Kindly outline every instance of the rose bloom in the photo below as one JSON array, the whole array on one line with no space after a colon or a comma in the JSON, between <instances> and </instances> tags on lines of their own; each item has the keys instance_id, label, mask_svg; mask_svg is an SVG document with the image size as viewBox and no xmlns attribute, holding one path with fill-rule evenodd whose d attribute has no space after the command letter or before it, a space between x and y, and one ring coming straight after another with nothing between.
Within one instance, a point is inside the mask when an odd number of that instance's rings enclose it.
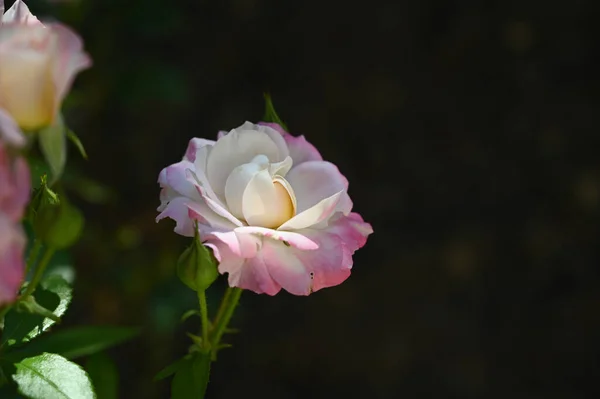
<instances>
[{"instance_id":1,"label":"rose bloom","mask_svg":"<svg viewBox=\"0 0 600 399\"><path fill-rule=\"evenodd\" d=\"M158 220L168 217L176 221L175 232L185 236L193 236L196 221L201 239L212 249L219 264L219 273L228 273L229 285L271 295L278 293L281 288L295 295L306 295L323 288L338 285L348 278L351 272L353 253L365 244L367 237L374 230L356 213L352 213L352 203L347 193L348 182L335 165L323 160L320 154L303 136L295 137L287 133L277 124L253 124L248 122L228 133L221 132L217 141L195 138L191 140L182 161L162 170L158 181L162 189Z\"/></svg>"},{"instance_id":2,"label":"rose bloom","mask_svg":"<svg viewBox=\"0 0 600 399\"><path fill-rule=\"evenodd\" d=\"M0 132L6 141L18 144L24 139L15 133L16 125L25 130L35 130L52 124L57 116L63 99L69 90L76 73L92 65L90 59L82 50L82 43L79 37L65 26L55 23L44 25L33 15L21 0L17 0L12 7L3 14L0 27ZM4 10L3 0L0 0L0 11Z\"/></svg>"},{"instance_id":3,"label":"rose bloom","mask_svg":"<svg viewBox=\"0 0 600 399\"><path fill-rule=\"evenodd\" d=\"M30 191L30 176L27 164L23 158L17 158L13 161L6 150L4 143L0 140L0 305L14 300L24 277L24 262L23 257L26 241L25 235L20 223L26 205L29 199Z\"/></svg>"}]
</instances>

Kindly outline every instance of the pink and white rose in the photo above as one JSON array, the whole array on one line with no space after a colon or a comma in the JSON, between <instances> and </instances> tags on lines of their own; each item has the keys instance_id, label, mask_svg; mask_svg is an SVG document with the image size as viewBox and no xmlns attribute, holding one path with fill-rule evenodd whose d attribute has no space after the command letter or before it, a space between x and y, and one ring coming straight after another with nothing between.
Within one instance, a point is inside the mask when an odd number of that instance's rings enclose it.
<instances>
[{"instance_id":1,"label":"pink and white rose","mask_svg":"<svg viewBox=\"0 0 600 399\"><path fill-rule=\"evenodd\" d=\"M78 35L65 26L58 23L43 24L32 14L22 0L18 0L3 15L0 24L0 137L15 145L23 145L23 137L17 134L19 128L30 131L50 125L54 122L64 98L68 92L77 73L91 65L90 57L83 52L81 40ZM0 0L0 11L4 10L3 0Z\"/></svg>"},{"instance_id":2,"label":"pink and white rose","mask_svg":"<svg viewBox=\"0 0 600 399\"><path fill-rule=\"evenodd\" d=\"M315 291L340 284L349 277L353 263L352 254L364 245L373 228L358 214L351 212L353 205L347 192L348 182L335 165L323 160L319 152L303 136L293 137L276 124L261 123L257 125L247 122L228 133L220 132L217 141L192 138L182 161L162 170L159 176L161 204L157 221L167 217L176 221L175 232L185 236L193 236L196 221L202 240L212 249L219 263L219 273L228 273L229 285L272 295L283 289L295 295L308 295Z\"/></svg>"},{"instance_id":3,"label":"pink and white rose","mask_svg":"<svg viewBox=\"0 0 600 399\"><path fill-rule=\"evenodd\" d=\"M0 305L14 300L24 277L24 253L26 241L25 235L20 222L30 195L30 176L27 164L23 158L18 157L13 160L9 155L4 143L0 140Z\"/></svg>"}]
</instances>

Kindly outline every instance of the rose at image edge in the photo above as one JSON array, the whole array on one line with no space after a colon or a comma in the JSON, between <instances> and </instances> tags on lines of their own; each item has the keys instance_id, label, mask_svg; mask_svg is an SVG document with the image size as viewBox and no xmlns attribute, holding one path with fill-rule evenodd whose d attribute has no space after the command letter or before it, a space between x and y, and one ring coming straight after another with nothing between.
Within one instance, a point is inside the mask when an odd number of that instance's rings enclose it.
<instances>
[{"instance_id":1,"label":"rose at image edge","mask_svg":"<svg viewBox=\"0 0 600 399\"><path fill-rule=\"evenodd\" d=\"M14 300L24 277L24 254L26 238L20 222L30 195L30 176L27 164L23 158L19 157L14 159L10 156L4 143L0 139L0 265L0 305Z\"/></svg>"},{"instance_id":2,"label":"rose at image edge","mask_svg":"<svg viewBox=\"0 0 600 399\"><path fill-rule=\"evenodd\" d=\"M78 35L64 25L57 23L42 24L30 11L23 1L18 0L3 14L0 29L0 134L7 140L19 144L19 137L14 134L15 125L26 131L33 131L50 125L55 121L63 100L68 92L77 73L91 66L91 59L83 50L83 44Z\"/></svg>"}]
</instances>

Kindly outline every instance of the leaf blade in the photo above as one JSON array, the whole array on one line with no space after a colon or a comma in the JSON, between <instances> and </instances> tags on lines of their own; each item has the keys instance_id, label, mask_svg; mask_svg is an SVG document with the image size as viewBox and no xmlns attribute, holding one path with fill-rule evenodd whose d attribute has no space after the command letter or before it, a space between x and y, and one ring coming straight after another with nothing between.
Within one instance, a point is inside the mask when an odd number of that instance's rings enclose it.
<instances>
[{"instance_id":1,"label":"leaf blade","mask_svg":"<svg viewBox=\"0 0 600 399\"><path fill-rule=\"evenodd\" d=\"M191 358L185 359L175 374L172 383L171 389L172 399L204 399L209 380L211 358L210 353L195 352Z\"/></svg>"},{"instance_id":2,"label":"leaf blade","mask_svg":"<svg viewBox=\"0 0 600 399\"><path fill-rule=\"evenodd\" d=\"M43 290L59 297L59 303L51 312L58 318L62 317L66 311L72 299L72 289L69 283L61 276L57 274L53 274L46 277L41 281L40 285ZM49 328L57 322L50 318L45 318L42 324L38 329L38 331L32 330L27 336L29 341L49 329Z\"/></svg>"},{"instance_id":3,"label":"leaf blade","mask_svg":"<svg viewBox=\"0 0 600 399\"><path fill-rule=\"evenodd\" d=\"M19 388L19 393L24 395L33 399L48 399L52 398L69 399L95 399L95 394L91 382L86 372L79 366L58 355L49 353L45 353L38 356L25 359L15 365L17 370L13 378Z\"/></svg>"},{"instance_id":4,"label":"leaf blade","mask_svg":"<svg viewBox=\"0 0 600 399\"><path fill-rule=\"evenodd\" d=\"M13 309L6 315L4 329L0 342L0 349L9 346L22 344L32 340L47 330L56 323L56 319L61 317L65 313L72 298L72 289L69 283L59 274L51 274L43 279L34 294L36 304L52 312L54 318L45 317L37 313L17 312L17 309ZM34 311L36 308L28 307L28 311Z\"/></svg>"},{"instance_id":5,"label":"leaf blade","mask_svg":"<svg viewBox=\"0 0 600 399\"><path fill-rule=\"evenodd\" d=\"M103 326L99 327L89 326L82 326L54 332L50 335L43 336L21 347L7 352L5 357L14 362L18 361L24 358L40 354L44 351L51 351L60 355L68 359L76 359L83 356L92 355L114 346L118 345L132 338L140 333L138 328Z\"/></svg>"}]
</instances>

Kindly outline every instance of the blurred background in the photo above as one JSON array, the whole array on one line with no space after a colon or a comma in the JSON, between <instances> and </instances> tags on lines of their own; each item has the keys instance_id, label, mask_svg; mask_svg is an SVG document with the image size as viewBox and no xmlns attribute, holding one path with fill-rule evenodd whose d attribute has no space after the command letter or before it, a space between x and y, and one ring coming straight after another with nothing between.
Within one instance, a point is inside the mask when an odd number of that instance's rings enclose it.
<instances>
[{"instance_id":1,"label":"blurred background","mask_svg":"<svg viewBox=\"0 0 600 399\"><path fill-rule=\"evenodd\" d=\"M234 348L223 351L213 369L208 398L260 397L265 398L599 398L600 354L600 135L599 128L600 2L579 0L509 0L331 1L217 0L88 0L51 2L28 0L34 14L60 19L81 33L95 66L79 76L65 109L67 121L86 146L90 161L84 161L70 148L71 195L87 216L86 232L74 255L78 279L66 324L103 324L143 326L141 337L110 352L120 373L120 398L169 398L169 380L153 383L153 375L186 352L190 342L183 332L198 329L197 319L180 324L180 315L196 305L194 294L175 278L175 261L189 241L173 233L170 219L156 224L159 170L180 159L191 136L214 139L217 133L262 118L264 91L270 91L279 114L295 135L303 134L348 177L355 208L375 229L365 248L356 253L353 275L346 283L304 298L281 293L273 297L245 292L232 324L243 332L228 338ZM211 291L210 303L215 306L223 289L223 281Z\"/></svg>"}]
</instances>

